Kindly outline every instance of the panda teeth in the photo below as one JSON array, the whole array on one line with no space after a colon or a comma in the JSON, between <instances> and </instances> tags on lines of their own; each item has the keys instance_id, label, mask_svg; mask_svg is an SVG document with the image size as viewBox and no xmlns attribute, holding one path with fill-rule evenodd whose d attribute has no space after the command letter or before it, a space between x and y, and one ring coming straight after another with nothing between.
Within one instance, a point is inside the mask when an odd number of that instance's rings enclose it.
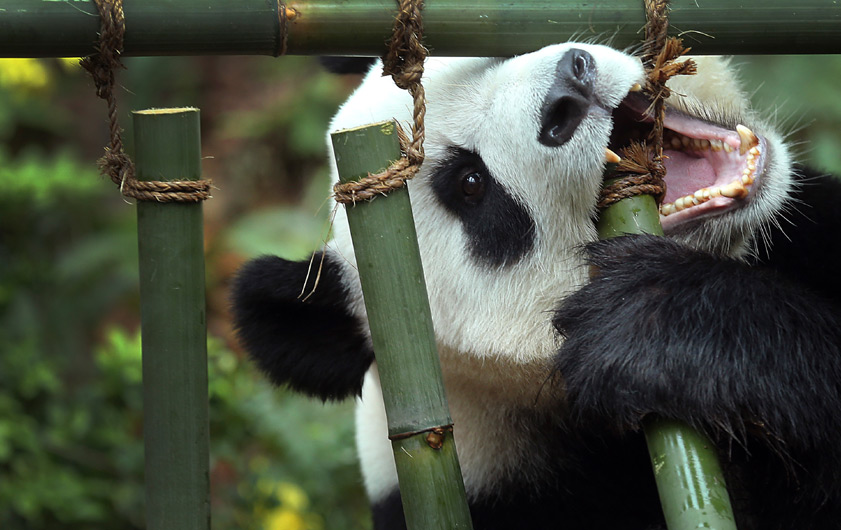
<instances>
[{"instance_id":1,"label":"panda teeth","mask_svg":"<svg viewBox=\"0 0 841 530\"><path fill-rule=\"evenodd\" d=\"M735 150L725 142L721 140L712 139L712 140L693 138L676 133L670 133L665 142L665 147L668 148L670 147L675 150L682 150L705 151L711 150L716 152L724 150L729 153Z\"/></svg>"},{"instance_id":2,"label":"panda teeth","mask_svg":"<svg viewBox=\"0 0 841 530\"><path fill-rule=\"evenodd\" d=\"M666 146L676 150L685 150L690 149L696 151L704 151L711 150L716 152L724 150L727 153L732 153L737 149L724 140L710 139L712 140L692 138L673 131L667 131L665 141ZM740 143L738 148L739 154L744 156L750 149L759 146L759 139L753 131L743 125L739 124L736 128Z\"/></svg>"},{"instance_id":3,"label":"panda teeth","mask_svg":"<svg viewBox=\"0 0 841 530\"><path fill-rule=\"evenodd\" d=\"M750 149L759 145L759 139L752 131L743 125L740 124L736 126L736 131L740 138L740 146L739 150L740 154L744 156Z\"/></svg>"},{"instance_id":4,"label":"panda teeth","mask_svg":"<svg viewBox=\"0 0 841 530\"><path fill-rule=\"evenodd\" d=\"M756 160L761 153L757 141L756 145L752 145L746 152L746 162L741 176L726 185L703 188L690 195L683 196L670 203L664 203L660 205L660 214L664 217L707 202L712 199L722 196L735 199L743 199L748 196L749 188L755 181ZM715 144L708 142L713 150ZM726 141L722 145L727 146ZM682 140L677 140L682 143Z\"/></svg>"},{"instance_id":5,"label":"panda teeth","mask_svg":"<svg viewBox=\"0 0 841 530\"><path fill-rule=\"evenodd\" d=\"M617 164L621 161L621 157L609 148L605 148L605 161L608 163L612 163Z\"/></svg>"}]
</instances>

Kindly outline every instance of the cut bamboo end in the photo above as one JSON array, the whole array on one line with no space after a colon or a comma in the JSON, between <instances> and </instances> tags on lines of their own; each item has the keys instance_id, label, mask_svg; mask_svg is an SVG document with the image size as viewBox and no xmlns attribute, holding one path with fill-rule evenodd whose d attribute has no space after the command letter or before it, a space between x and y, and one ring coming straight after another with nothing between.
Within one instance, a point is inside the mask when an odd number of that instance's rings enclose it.
<instances>
[{"instance_id":1,"label":"cut bamboo end","mask_svg":"<svg viewBox=\"0 0 841 530\"><path fill-rule=\"evenodd\" d=\"M195 107L176 107L172 108L153 108L135 111L133 111L133 114L138 115L166 115L187 113L194 112L199 112L199 109Z\"/></svg>"}]
</instances>

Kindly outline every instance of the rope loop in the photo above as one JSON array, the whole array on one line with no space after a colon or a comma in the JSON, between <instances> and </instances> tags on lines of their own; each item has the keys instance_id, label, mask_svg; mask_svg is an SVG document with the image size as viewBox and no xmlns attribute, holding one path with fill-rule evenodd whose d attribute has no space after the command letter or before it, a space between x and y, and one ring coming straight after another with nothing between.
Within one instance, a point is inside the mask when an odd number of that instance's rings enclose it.
<instances>
[{"instance_id":1,"label":"rope loop","mask_svg":"<svg viewBox=\"0 0 841 530\"><path fill-rule=\"evenodd\" d=\"M295 17L296 11L287 7L285 3L281 2L277 2L278 28L278 39L275 51L275 57L283 56L287 53L288 41L288 33L289 21Z\"/></svg>"},{"instance_id":2,"label":"rope loop","mask_svg":"<svg viewBox=\"0 0 841 530\"><path fill-rule=\"evenodd\" d=\"M370 174L357 181L335 184L333 196L336 201L343 204L353 204L361 200L370 200L379 195L385 195L392 190L404 187L407 181L416 175L424 159L423 143L425 135L424 120L426 108L425 93L421 82L424 71L424 62L428 52L422 43L423 31L422 11L423 7L423 0L398 0L398 10L387 52L383 57L383 75L390 75L397 86L409 92L413 99L413 113L412 136L411 141L398 124L398 134L403 156L384 171L377 174Z\"/></svg>"},{"instance_id":3,"label":"rope loop","mask_svg":"<svg viewBox=\"0 0 841 530\"><path fill-rule=\"evenodd\" d=\"M678 58L690 51L679 38L668 37L668 22L669 0L644 0L647 21L645 30L646 36L642 49L642 60L646 73L646 84L643 91L652 102L648 110L654 117L653 127L645 143L633 143L621 151L621 158L615 173L616 181L602 189L597 207L601 210L622 199L643 194L653 195L658 205L663 201L666 191L666 170L663 161L663 140L665 113L665 100L672 94L665 82L677 75L692 75L696 73L696 64L690 59L678 63Z\"/></svg>"},{"instance_id":4,"label":"rope loop","mask_svg":"<svg viewBox=\"0 0 841 530\"><path fill-rule=\"evenodd\" d=\"M395 162L384 171L376 174L370 174L357 181L351 181L334 187L334 199L338 202L344 204L354 204L359 201L371 200L378 195L385 195L392 190L404 187L407 181L416 174L418 166L410 165L407 158L401 158Z\"/></svg>"},{"instance_id":5,"label":"rope loop","mask_svg":"<svg viewBox=\"0 0 841 530\"><path fill-rule=\"evenodd\" d=\"M100 37L95 53L81 60L80 65L93 77L97 96L107 102L110 141L98 163L101 174L106 175L119 186L122 194L140 201L173 202L198 202L210 198L210 180L185 181L138 181L135 176L135 168L130 158L124 151L117 111L116 96L114 92L115 80L115 70L125 67L121 61L125 29L125 18L121 0L93 0L100 14Z\"/></svg>"},{"instance_id":6,"label":"rope loop","mask_svg":"<svg viewBox=\"0 0 841 530\"><path fill-rule=\"evenodd\" d=\"M424 63L429 51L422 45L423 33L423 20L422 16L423 0L398 0L398 13L395 19L392 36L388 50L383 57L383 75L390 75L399 88L409 91L413 99L413 115L412 140L405 148L404 152L412 165L420 165L424 158L423 144L425 133L424 124L425 110L425 93L421 81L424 71Z\"/></svg>"}]
</instances>

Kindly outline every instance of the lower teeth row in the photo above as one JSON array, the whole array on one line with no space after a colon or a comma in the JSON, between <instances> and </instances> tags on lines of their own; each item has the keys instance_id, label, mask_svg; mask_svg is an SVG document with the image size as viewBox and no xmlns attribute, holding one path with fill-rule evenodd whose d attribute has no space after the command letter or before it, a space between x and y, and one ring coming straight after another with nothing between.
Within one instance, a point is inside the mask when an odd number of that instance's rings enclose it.
<instances>
[{"instance_id":1,"label":"lower teeth row","mask_svg":"<svg viewBox=\"0 0 841 530\"><path fill-rule=\"evenodd\" d=\"M760 152L758 147L753 147L747 152L746 164L741 177L723 186L700 189L693 194L678 198L672 203L662 203L659 208L661 215L666 216L703 203L720 196L738 199L744 199L748 194L748 187L754 183L754 175L756 168L756 159Z\"/></svg>"}]
</instances>

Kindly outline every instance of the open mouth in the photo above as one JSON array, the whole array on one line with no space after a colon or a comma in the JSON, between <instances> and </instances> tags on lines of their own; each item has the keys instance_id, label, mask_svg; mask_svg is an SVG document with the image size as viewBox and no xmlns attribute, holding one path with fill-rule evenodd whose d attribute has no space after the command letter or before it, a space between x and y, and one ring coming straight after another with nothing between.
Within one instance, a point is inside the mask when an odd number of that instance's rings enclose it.
<instances>
[{"instance_id":1,"label":"open mouth","mask_svg":"<svg viewBox=\"0 0 841 530\"><path fill-rule=\"evenodd\" d=\"M667 108L664 124L663 142L667 192L660 208L661 222L665 228L714 214L720 214L743 206L750 200L758 186L765 167L767 146L766 140L740 124L733 130ZM653 118L645 113L650 103L640 94L631 92L613 112L614 126L609 145L610 150L617 151L626 146L633 140L640 141L646 139L652 128Z\"/></svg>"}]
</instances>

